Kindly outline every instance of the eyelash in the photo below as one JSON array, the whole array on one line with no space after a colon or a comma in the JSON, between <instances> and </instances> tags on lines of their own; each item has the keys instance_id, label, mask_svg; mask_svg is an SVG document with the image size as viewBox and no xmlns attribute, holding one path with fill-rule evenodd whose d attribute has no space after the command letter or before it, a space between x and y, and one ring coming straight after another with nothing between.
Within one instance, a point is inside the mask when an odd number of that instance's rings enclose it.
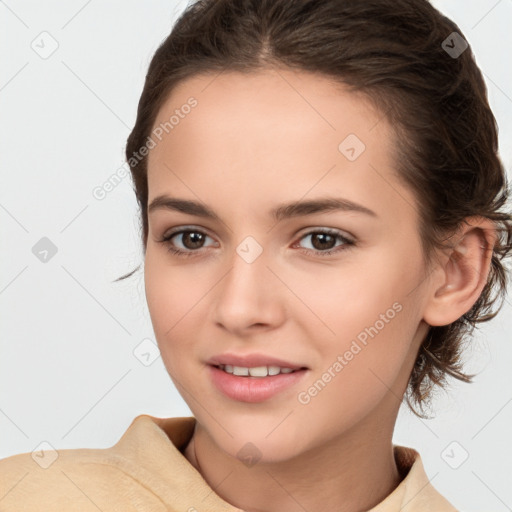
<instances>
[{"instance_id":1,"label":"eyelash","mask_svg":"<svg viewBox=\"0 0 512 512\"><path fill-rule=\"evenodd\" d=\"M331 235L344 242L342 246L337 246L337 248L331 249L324 251L309 249L299 248L300 251L308 254L313 253L322 257L326 257L349 249L356 245L356 242L343 236L341 233L335 230L325 229L320 229L304 233L299 241L308 236L316 234L324 234ZM178 231L172 232L158 241L166 245L169 252L180 257L192 257L203 251L201 249L184 251L171 245L171 239L178 235L186 233L198 233L206 236L210 236L198 229L183 229Z\"/></svg>"}]
</instances>

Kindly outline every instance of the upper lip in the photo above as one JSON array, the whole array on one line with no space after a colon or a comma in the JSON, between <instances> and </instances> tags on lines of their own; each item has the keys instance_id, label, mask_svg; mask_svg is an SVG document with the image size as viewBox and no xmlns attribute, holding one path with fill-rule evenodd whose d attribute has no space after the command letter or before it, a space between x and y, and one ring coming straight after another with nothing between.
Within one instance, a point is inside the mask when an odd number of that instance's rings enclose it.
<instances>
[{"instance_id":1,"label":"upper lip","mask_svg":"<svg viewBox=\"0 0 512 512\"><path fill-rule=\"evenodd\" d=\"M207 363L214 366L223 365L228 365L251 368L262 366L276 366L282 368L290 368L294 370L305 368L305 366L264 354L250 354L240 355L229 353L223 353L215 356L209 359Z\"/></svg>"}]
</instances>

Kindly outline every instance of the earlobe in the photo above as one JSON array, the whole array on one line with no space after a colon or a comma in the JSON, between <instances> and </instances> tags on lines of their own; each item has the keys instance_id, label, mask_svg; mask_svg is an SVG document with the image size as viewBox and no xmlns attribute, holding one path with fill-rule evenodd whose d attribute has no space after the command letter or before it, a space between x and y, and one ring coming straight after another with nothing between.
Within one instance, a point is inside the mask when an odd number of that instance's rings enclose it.
<instances>
[{"instance_id":1,"label":"earlobe","mask_svg":"<svg viewBox=\"0 0 512 512\"><path fill-rule=\"evenodd\" d=\"M445 256L435 274L437 278L431 281L430 296L424 312L423 321L432 326L438 326L447 325L455 321L470 310L479 297L487 282L493 249L496 239L496 230L493 222L488 219L478 218L468 219L455 237L455 244Z\"/></svg>"}]
</instances>

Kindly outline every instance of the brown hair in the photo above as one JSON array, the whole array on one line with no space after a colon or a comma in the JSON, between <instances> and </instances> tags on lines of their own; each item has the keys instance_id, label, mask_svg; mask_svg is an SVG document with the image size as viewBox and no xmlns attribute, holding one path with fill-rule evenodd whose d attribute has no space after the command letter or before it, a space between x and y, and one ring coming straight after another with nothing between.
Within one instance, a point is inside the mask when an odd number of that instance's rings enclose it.
<instances>
[{"instance_id":1,"label":"brown hair","mask_svg":"<svg viewBox=\"0 0 512 512\"><path fill-rule=\"evenodd\" d=\"M141 215L143 249L145 255L148 233L147 205L148 201L147 157L138 155L151 133L159 110L178 83L197 74L230 71L248 72L275 67L284 67L321 74L365 95L390 123L396 134L395 158L397 174L415 193L420 214L420 232L426 261L430 263L434 248L446 246L447 233L454 233L469 216L481 216L494 220L499 238L494 246L487 284L471 309L450 325L431 327L419 351L410 379L406 396L408 405L419 416L410 399L423 411L435 385L445 387L447 374L469 383L473 376L462 373L462 343L477 324L493 318L502 306L508 277L501 260L511 252L512 216L503 209L509 196L506 175L498 154L497 125L488 103L485 83L469 46L459 55L448 52L466 47L460 28L425 0L201 0L188 5L152 58L138 106L135 125L127 140L126 154ZM135 270L116 280L131 276Z\"/></svg>"}]
</instances>

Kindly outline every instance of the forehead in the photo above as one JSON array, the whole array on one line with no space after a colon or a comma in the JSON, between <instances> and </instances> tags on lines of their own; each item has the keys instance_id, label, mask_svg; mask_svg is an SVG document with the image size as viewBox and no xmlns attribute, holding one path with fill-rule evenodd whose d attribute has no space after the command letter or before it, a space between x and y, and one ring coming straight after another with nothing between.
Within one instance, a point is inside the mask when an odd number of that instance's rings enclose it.
<instances>
[{"instance_id":1,"label":"forehead","mask_svg":"<svg viewBox=\"0 0 512 512\"><path fill-rule=\"evenodd\" d=\"M221 185L249 202L257 196L271 202L272 197L296 199L308 193L336 192L359 197L371 195L382 198L396 196L394 205L399 204L398 183L389 184L394 172L392 145L394 134L386 120L363 95L348 91L345 86L321 75L282 69L247 73L227 72L194 76L180 83L171 93L157 115L152 132L159 130L161 140L153 136L156 145L151 149L148 159L149 199L164 192L191 196L191 192L204 199Z\"/></svg>"},{"instance_id":2,"label":"forehead","mask_svg":"<svg viewBox=\"0 0 512 512\"><path fill-rule=\"evenodd\" d=\"M180 117L179 122L172 127L172 135L177 136L192 123L185 122L188 117L200 121L191 126L204 142L213 137L240 141L243 134L273 139L280 134L280 143L293 139L311 139L317 144L319 138L324 138L326 144L352 132L362 138L380 124L376 133L381 139L385 132L387 140L389 128L380 112L376 111L363 94L348 91L346 86L320 74L276 68L247 73L235 72L210 73L194 76L179 83L164 103L158 114L153 127L164 126L174 114L184 109L191 112ZM197 104L190 110L187 105L193 97ZM216 131L209 131L214 126Z\"/></svg>"}]
</instances>

